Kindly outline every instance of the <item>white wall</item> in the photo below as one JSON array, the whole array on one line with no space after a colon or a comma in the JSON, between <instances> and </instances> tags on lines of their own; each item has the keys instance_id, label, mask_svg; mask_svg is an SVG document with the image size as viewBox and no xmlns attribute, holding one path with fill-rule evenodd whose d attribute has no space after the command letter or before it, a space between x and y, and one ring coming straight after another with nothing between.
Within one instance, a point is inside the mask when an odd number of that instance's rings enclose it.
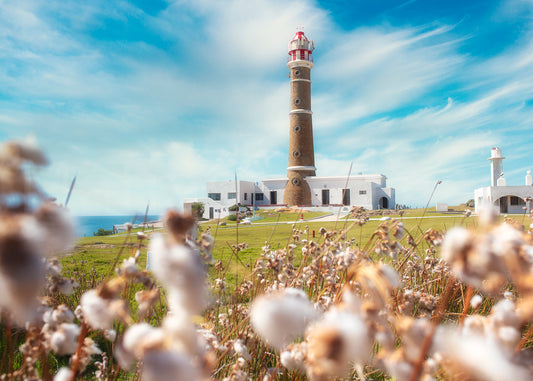
<instances>
[{"instance_id":1,"label":"white wall","mask_svg":"<svg viewBox=\"0 0 533 381\"><path fill-rule=\"evenodd\" d=\"M355 175L350 177L347 184L345 176L316 176L306 178L311 189L311 200L313 206L323 206L322 189L329 189L329 205L343 205L343 189L350 189L350 206L361 206L367 209L379 209L381 200L384 196L388 201L388 209L395 208L395 189L386 186L386 177L382 175ZM219 209L222 217L227 215L227 208L237 203L249 206L267 206L272 204L271 191L275 191L277 195L277 201L275 205L281 205L283 201L283 194L288 180L285 176L281 178L267 179L257 183L246 181L238 181L237 199L229 199L227 194L236 192L234 180L219 182L209 182L206 186L206 193L220 193L220 201L215 201L207 198L202 198L206 208L204 216L209 216L209 207L215 208L215 218L217 218ZM263 200L252 200L256 193L263 193ZM188 199L183 207L187 207ZM244 201L244 194L248 195Z\"/></svg>"},{"instance_id":2,"label":"white wall","mask_svg":"<svg viewBox=\"0 0 533 381\"><path fill-rule=\"evenodd\" d=\"M505 198L507 203L507 214L517 214L524 213L523 207L526 206L526 212L530 212L530 207L525 203L518 205L510 205L510 196L515 196L525 201L526 197L533 198L533 186L497 186L495 187L489 187L479 188L474 191L475 211L479 212L481 206L487 203L494 205L496 210L500 212L499 201L500 198Z\"/></svg>"},{"instance_id":3,"label":"white wall","mask_svg":"<svg viewBox=\"0 0 533 381\"><path fill-rule=\"evenodd\" d=\"M207 197L203 198L185 199L184 202L184 212L188 213L192 213L192 203L196 202L200 202L204 204L204 212L202 217L206 219L210 219L210 208L213 208L213 219L223 218L229 215L228 205L225 205L219 202L213 200Z\"/></svg>"},{"instance_id":4,"label":"white wall","mask_svg":"<svg viewBox=\"0 0 533 381\"><path fill-rule=\"evenodd\" d=\"M288 180L287 178L278 178L276 179L266 179L258 184L258 191L264 193L264 199L262 203L258 203L257 205L271 205L272 201L270 198L271 194L270 191L277 191L277 201L274 205L279 205L283 204L283 198L284 190L287 184Z\"/></svg>"}]
</instances>

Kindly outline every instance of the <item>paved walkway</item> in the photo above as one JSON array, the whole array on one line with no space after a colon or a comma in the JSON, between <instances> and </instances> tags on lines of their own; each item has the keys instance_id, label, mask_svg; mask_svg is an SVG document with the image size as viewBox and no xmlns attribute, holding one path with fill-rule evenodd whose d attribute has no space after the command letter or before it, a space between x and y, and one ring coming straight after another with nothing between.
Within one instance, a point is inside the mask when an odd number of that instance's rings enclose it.
<instances>
[{"instance_id":1,"label":"paved walkway","mask_svg":"<svg viewBox=\"0 0 533 381\"><path fill-rule=\"evenodd\" d=\"M388 216L376 217L369 218L370 221L383 221L394 218L398 220L403 219L414 219L425 218L423 219L432 218L461 218L465 216L462 214L452 214L448 215L443 215L435 216L431 215L419 216L405 216L401 217L397 216L392 217ZM342 213L338 216L336 214L319 217L308 221L317 222L334 222L338 220L345 220L343 219L348 213ZM348 221L356 221L353 218L349 218Z\"/></svg>"}]
</instances>

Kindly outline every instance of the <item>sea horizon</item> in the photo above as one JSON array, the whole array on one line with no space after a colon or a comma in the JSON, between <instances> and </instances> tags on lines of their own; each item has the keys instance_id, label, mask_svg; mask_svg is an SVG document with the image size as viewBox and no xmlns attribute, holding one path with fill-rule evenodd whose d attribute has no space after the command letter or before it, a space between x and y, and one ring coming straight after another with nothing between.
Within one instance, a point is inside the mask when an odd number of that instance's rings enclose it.
<instances>
[{"instance_id":1,"label":"sea horizon","mask_svg":"<svg viewBox=\"0 0 533 381\"><path fill-rule=\"evenodd\" d=\"M112 230L114 225L121 225L125 223L142 224L144 220L144 215L88 215L84 216L73 216L76 227L76 237L86 237L93 236L101 227L105 230ZM147 222L152 222L160 219L160 215L148 215L146 219Z\"/></svg>"}]
</instances>

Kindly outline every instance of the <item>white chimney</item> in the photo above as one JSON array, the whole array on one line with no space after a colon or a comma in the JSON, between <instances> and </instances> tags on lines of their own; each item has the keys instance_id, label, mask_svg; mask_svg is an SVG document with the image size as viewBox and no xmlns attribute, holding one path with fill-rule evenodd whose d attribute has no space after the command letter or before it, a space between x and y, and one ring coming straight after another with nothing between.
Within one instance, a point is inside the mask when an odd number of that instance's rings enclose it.
<instances>
[{"instance_id":1,"label":"white chimney","mask_svg":"<svg viewBox=\"0 0 533 381\"><path fill-rule=\"evenodd\" d=\"M531 170L529 170L528 169L527 174L525 178L525 185L527 186L531 186L533 183L532 179Z\"/></svg>"}]
</instances>

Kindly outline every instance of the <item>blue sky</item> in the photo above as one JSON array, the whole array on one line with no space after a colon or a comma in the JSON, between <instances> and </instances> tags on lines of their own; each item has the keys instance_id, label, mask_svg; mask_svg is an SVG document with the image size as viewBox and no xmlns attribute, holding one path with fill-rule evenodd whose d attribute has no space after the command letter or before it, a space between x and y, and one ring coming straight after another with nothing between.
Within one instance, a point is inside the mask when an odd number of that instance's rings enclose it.
<instances>
[{"instance_id":1,"label":"blue sky","mask_svg":"<svg viewBox=\"0 0 533 381\"><path fill-rule=\"evenodd\" d=\"M73 176L78 180L69 205L76 215L125 214L143 211L148 201L154 214L181 205L184 198L205 195L205 181L230 180L236 169L240 179L254 180L285 175L287 163L289 91L286 63L287 45L299 24L315 42L312 99L317 175L345 175L353 161L353 173L384 173L388 178L388 185L396 188L397 203L424 206L437 180L442 180L434 200L455 205L473 197L473 189L490 184L489 149L499 145L505 157L504 170L508 185L523 185L526 170L533 169L533 152L529 147L533 123L533 0L484 1L364 1L250 0L140 1L0 0L0 139L33 139L47 152L52 164L33 174L45 191L63 201Z\"/></svg>"}]
</instances>

